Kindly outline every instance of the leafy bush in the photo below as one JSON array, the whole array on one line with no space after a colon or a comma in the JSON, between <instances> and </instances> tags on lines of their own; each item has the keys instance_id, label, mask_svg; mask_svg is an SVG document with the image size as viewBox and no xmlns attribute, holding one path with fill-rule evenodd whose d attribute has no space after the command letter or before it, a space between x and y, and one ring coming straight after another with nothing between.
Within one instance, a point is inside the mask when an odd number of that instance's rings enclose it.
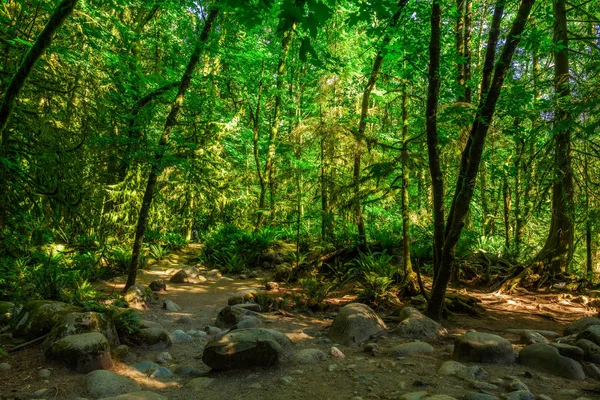
<instances>
[{"instance_id":1,"label":"leafy bush","mask_svg":"<svg viewBox=\"0 0 600 400\"><path fill-rule=\"evenodd\" d=\"M136 332L140 327L141 321L140 314L134 309L126 309L122 311L118 311L111 313L111 318L113 322L118 333L119 337L124 337L131 334Z\"/></svg>"},{"instance_id":2,"label":"leafy bush","mask_svg":"<svg viewBox=\"0 0 600 400\"><path fill-rule=\"evenodd\" d=\"M131 264L132 258L131 249L122 247L114 247L110 252L108 257L109 263L114 270L121 272L127 271ZM147 264L148 260L144 253L140 255L139 268L144 268Z\"/></svg>"},{"instance_id":3,"label":"leafy bush","mask_svg":"<svg viewBox=\"0 0 600 400\"><path fill-rule=\"evenodd\" d=\"M385 250L382 252L374 252L364 253L360 252L359 258L349 262L349 264L352 268L348 271L351 276L358 277L365 273L373 273L377 275L389 278L393 278L398 271L398 267L392 264L392 256L387 254Z\"/></svg>"},{"instance_id":4,"label":"leafy bush","mask_svg":"<svg viewBox=\"0 0 600 400\"><path fill-rule=\"evenodd\" d=\"M304 290L309 302L309 306L318 307L318 308L322 307L324 301L328 295L335 285L334 283L327 283L320 280L314 277L307 277L299 280L301 286Z\"/></svg>"},{"instance_id":5,"label":"leafy bush","mask_svg":"<svg viewBox=\"0 0 600 400\"><path fill-rule=\"evenodd\" d=\"M358 284L358 301L373 305L373 306L378 307L383 305L387 302L393 294L391 289L394 281L391 277L383 276L377 274L373 272L365 272L361 280Z\"/></svg>"},{"instance_id":6,"label":"leafy bush","mask_svg":"<svg viewBox=\"0 0 600 400\"><path fill-rule=\"evenodd\" d=\"M164 235L161 240L162 244L166 247L171 250L178 250L183 248L187 246L187 242L184 236L178 233L173 232L169 232Z\"/></svg>"},{"instance_id":7,"label":"leafy bush","mask_svg":"<svg viewBox=\"0 0 600 400\"><path fill-rule=\"evenodd\" d=\"M162 259L166 256L168 252L166 248L165 248L159 244L150 244L149 249L149 256L157 261Z\"/></svg>"}]
</instances>

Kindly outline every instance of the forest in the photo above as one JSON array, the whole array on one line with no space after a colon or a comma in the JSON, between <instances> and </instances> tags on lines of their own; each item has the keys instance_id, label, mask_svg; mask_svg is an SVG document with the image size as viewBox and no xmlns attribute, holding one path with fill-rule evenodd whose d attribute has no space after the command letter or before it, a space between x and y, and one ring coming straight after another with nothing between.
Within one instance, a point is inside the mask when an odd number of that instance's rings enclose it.
<instances>
[{"instance_id":1,"label":"forest","mask_svg":"<svg viewBox=\"0 0 600 400\"><path fill-rule=\"evenodd\" d=\"M12 390L7 398L61 398L184 399L190 390L215 398L234 399L239 370L281 364L284 374L272 382L249 386L250 398L263 398L274 385L281 386L272 398L296 398L298 387L308 385L307 396L323 398L450 399L582 399L600 390L600 135L600 7L595 0L131 0L1 0L0 17L0 362L0 385ZM320 362L343 391L327 388L320 373L296 376L294 367ZM356 345L364 356L383 360L380 369L356 375L352 362ZM470 390L419 378L432 373L455 379ZM391 387L389 375L412 367L404 387ZM40 369L40 379L26 387L17 375ZM121 387L110 379L130 379L138 390L95 390ZM115 376L92 375L99 371L116 371Z\"/></svg>"}]
</instances>

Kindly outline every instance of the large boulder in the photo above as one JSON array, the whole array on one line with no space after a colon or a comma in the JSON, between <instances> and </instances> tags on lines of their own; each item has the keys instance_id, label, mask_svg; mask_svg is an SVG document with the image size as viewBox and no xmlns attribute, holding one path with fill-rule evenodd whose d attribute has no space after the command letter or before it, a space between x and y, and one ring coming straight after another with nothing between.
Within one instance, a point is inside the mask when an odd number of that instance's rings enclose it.
<instances>
[{"instance_id":1,"label":"large boulder","mask_svg":"<svg viewBox=\"0 0 600 400\"><path fill-rule=\"evenodd\" d=\"M257 289L251 288L246 288L239 290L232 296L228 300L228 305L232 306L241 304L254 302L256 297L261 291Z\"/></svg>"},{"instance_id":2,"label":"large boulder","mask_svg":"<svg viewBox=\"0 0 600 400\"><path fill-rule=\"evenodd\" d=\"M564 336L570 336L568 335L578 334L586 329L591 326L596 325L600 325L600 318L592 317L585 317L571 323L565 328L564 332Z\"/></svg>"},{"instance_id":3,"label":"large boulder","mask_svg":"<svg viewBox=\"0 0 600 400\"><path fill-rule=\"evenodd\" d=\"M547 373L570 379L576 379L580 380L585 379L585 374L580 363L570 358L562 356L557 348L546 344L532 344L522 349L519 354L519 363L523 365L543 371Z\"/></svg>"},{"instance_id":4,"label":"large boulder","mask_svg":"<svg viewBox=\"0 0 600 400\"><path fill-rule=\"evenodd\" d=\"M153 350L164 350L172 345L172 340L170 335L168 331L161 327L152 327L138 330L133 336L133 341L141 347L146 348Z\"/></svg>"},{"instance_id":5,"label":"large boulder","mask_svg":"<svg viewBox=\"0 0 600 400\"><path fill-rule=\"evenodd\" d=\"M111 368L113 364L110 355L110 346L108 341L100 332L92 332L67 336L53 343L45 353L47 359L58 362L78 372L85 373L100 369L107 369Z\"/></svg>"},{"instance_id":6,"label":"large boulder","mask_svg":"<svg viewBox=\"0 0 600 400\"><path fill-rule=\"evenodd\" d=\"M575 345L579 348L583 350L585 360L594 363L600 363L600 347L594 343L586 339L580 339L575 342Z\"/></svg>"},{"instance_id":7,"label":"large boulder","mask_svg":"<svg viewBox=\"0 0 600 400\"><path fill-rule=\"evenodd\" d=\"M415 341L417 342L412 342L400 344L395 346L390 349L388 354L393 357L405 357L417 354L429 354L434 352L434 348L429 344L425 342Z\"/></svg>"},{"instance_id":8,"label":"large boulder","mask_svg":"<svg viewBox=\"0 0 600 400\"><path fill-rule=\"evenodd\" d=\"M387 329L386 325L376 313L371 308L364 304L358 303L351 303L341 308L338 314L331 325L329 332L329 337L335 342L348 346L357 346L366 341L372 336L382 332Z\"/></svg>"},{"instance_id":9,"label":"large boulder","mask_svg":"<svg viewBox=\"0 0 600 400\"><path fill-rule=\"evenodd\" d=\"M64 316L70 313L82 311L80 308L66 303L53 301L39 300L26 302L16 318L16 323L13 330L14 337L21 337L25 339L30 340L40 337L50 332L54 325L63 319Z\"/></svg>"},{"instance_id":10,"label":"large boulder","mask_svg":"<svg viewBox=\"0 0 600 400\"><path fill-rule=\"evenodd\" d=\"M85 385L87 393L94 398L104 398L117 396L128 393L141 391L140 385L128 378L107 370L99 370L88 373L85 377Z\"/></svg>"},{"instance_id":11,"label":"large boulder","mask_svg":"<svg viewBox=\"0 0 600 400\"><path fill-rule=\"evenodd\" d=\"M166 281L162 279L158 279L153 281L149 284L149 288L153 291L156 292L166 291L167 289Z\"/></svg>"},{"instance_id":12,"label":"large boulder","mask_svg":"<svg viewBox=\"0 0 600 400\"><path fill-rule=\"evenodd\" d=\"M97 332L103 334L108 341L111 347L116 347L120 345L118 334L112 321L104 314L93 312L86 312L82 313L72 313L68 314L59 322L53 327L43 346L47 350L53 343L67 336L75 335L85 333Z\"/></svg>"},{"instance_id":13,"label":"large boulder","mask_svg":"<svg viewBox=\"0 0 600 400\"><path fill-rule=\"evenodd\" d=\"M462 361L488 363L506 364L515 362L515 355L511 343L505 339L497 335L487 333L475 332L469 332L455 340L454 352L453 357L458 360Z\"/></svg>"},{"instance_id":14,"label":"large boulder","mask_svg":"<svg viewBox=\"0 0 600 400\"><path fill-rule=\"evenodd\" d=\"M577 340L579 340L583 339L588 340L594 343L595 344L600 346L600 325L591 325L577 335Z\"/></svg>"},{"instance_id":15,"label":"large boulder","mask_svg":"<svg viewBox=\"0 0 600 400\"><path fill-rule=\"evenodd\" d=\"M144 309L149 308L152 304L157 298L154 292L150 288L140 284L136 284L131 286L127 291L124 298L130 308L140 309Z\"/></svg>"},{"instance_id":16,"label":"large boulder","mask_svg":"<svg viewBox=\"0 0 600 400\"><path fill-rule=\"evenodd\" d=\"M106 397L99 400L167 400L167 398L163 396L153 392L147 391L137 391L139 392L134 392L123 394L118 396L110 397Z\"/></svg>"},{"instance_id":17,"label":"large boulder","mask_svg":"<svg viewBox=\"0 0 600 400\"><path fill-rule=\"evenodd\" d=\"M253 317L261 321L263 318L260 314L250 310L240 307L230 306L226 306L220 310L214 325L222 329L228 329L233 327L237 325L245 319Z\"/></svg>"},{"instance_id":18,"label":"large boulder","mask_svg":"<svg viewBox=\"0 0 600 400\"><path fill-rule=\"evenodd\" d=\"M199 270L195 267L191 266L187 266L180 270L171 277L170 280L171 283L179 284L188 283L203 283L207 281L207 279L201 275Z\"/></svg>"},{"instance_id":19,"label":"large boulder","mask_svg":"<svg viewBox=\"0 0 600 400\"><path fill-rule=\"evenodd\" d=\"M202 361L207 365L216 370L225 370L260 366L262 367L275 365L283 358L292 356L295 352L295 346L287 336L279 332L273 330L257 328L247 329L234 330L219 338L211 341L206 345L203 352Z\"/></svg>"},{"instance_id":20,"label":"large boulder","mask_svg":"<svg viewBox=\"0 0 600 400\"><path fill-rule=\"evenodd\" d=\"M435 340L439 339L447 334L447 330L440 324L424 315L418 310L412 307L405 307L400 314L400 322L393 332L404 338L419 340Z\"/></svg>"},{"instance_id":21,"label":"large boulder","mask_svg":"<svg viewBox=\"0 0 600 400\"><path fill-rule=\"evenodd\" d=\"M576 346L571 345L562 343L550 343L550 345L558 349L560 355L567 357L580 362L584 360L585 354L584 350Z\"/></svg>"}]
</instances>

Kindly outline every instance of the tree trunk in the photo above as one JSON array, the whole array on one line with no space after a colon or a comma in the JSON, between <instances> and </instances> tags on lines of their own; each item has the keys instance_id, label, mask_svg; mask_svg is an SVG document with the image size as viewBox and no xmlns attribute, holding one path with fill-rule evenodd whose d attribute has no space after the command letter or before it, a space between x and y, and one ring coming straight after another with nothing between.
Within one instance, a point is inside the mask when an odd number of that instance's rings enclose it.
<instances>
[{"instance_id":1,"label":"tree trunk","mask_svg":"<svg viewBox=\"0 0 600 400\"><path fill-rule=\"evenodd\" d=\"M410 255L410 245L409 192L409 168L408 163L409 159L408 148L408 93L405 85L402 94L402 148L401 152L402 172L402 199L401 206L402 210L403 232L403 250L404 268L405 276L411 276L413 273Z\"/></svg>"},{"instance_id":2,"label":"tree trunk","mask_svg":"<svg viewBox=\"0 0 600 400\"><path fill-rule=\"evenodd\" d=\"M255 231L259 231L263 222L266 191L266 185L260 164L259 149L259 129L260 113L262 92L263 88L264 69L264 59L261 65L261 72L257 97L257 103L253 119L253 151L260 188L259 203L258 205L257 216Z\"/></svg>"},{"instance_id":3,"label":"tree trunk","mask_svg":"<svg viewBox=\"0 0 600 400\"><path fill-rule=\"evenodd\" d=\"M437 319L441 318L447 286L450 279L455 257L456 248L472 198L486 137L494 115L496 104L500 94L504 80L511 65L513 56L520 39L535 0L522 0L517 15L509 33L501 55L496 65L489 90L483 95L478 108L470 134L468 150L463 151L459 181L456 186L461 188L453 198L454 212L449 215L446 230L447 234L443 245L442 257L437 276L434 283L427 309L427 314L431 317ZM486 58L493 55L488 47ZM482 89L487 87L482 84Z\"/></svg>"},{"instance_id":4,"label":"tree trunk","mask_svg":"<svg viewBox=\"0 0 600 400\"><path fill-rule=\"evenodd\" d=\"M456 100L459 102L465 102L465 67L464 63L465 51L464 47L465 43L464 34L465 36L465 0L456 0L457 16L455 31L455 44L457 56L457 74L456 79L458 95Z\"/></svg>"},{"instance_id":5,"label":"tree trunk","mask_svg":"<svg viewBox=\"0 0 600 400\"><path fill-rule=\"evenodd\" d=\"M464 41L463 50L465 59L464 60L464 76L465 86L464 98L464 102L471 103L472 99L472 90L470 86L471 74L471 32L472 10L472 0L465 0L464 28L464 33L463 37Z\"/></svg>"},{"instance_id":6,"label":"tree trunk","mask_svg":"<svg viewBox=\"0 0 600 400\"><path fill-rule=\"evenodd\" d=\"M573 183L573 175L571 163L571 129L570 124L571 116L566 103L570 98L569 71L569 47L567 29L566 0L556 0L553 2L555 19L554 28L554 38L555 74L554 78L555 94L555 115L554 128L556 132L554 137L555 145L555 173L552 197L552 214L550 230L544 246L536 257L536 261L543 265L544 269L552 275L565 271L572 257L574 236L573 218L574 214L573 207L574 190Z\"/></svg>"},{"instance_id":7,"label":"tree trunk","mask_svg":"<svg viewBox=\"0 0 600 400\"><path fill-rule=\"evenodd\" d=\"M139 213L132 253L132 259L128 274L128 278L125 286L122 292L126 292L129 287L135 284L143 242L143 238L146 230L155 189L158 178L162 170L161 161L168 146L170 133L177 123L178 116L183 103L186 92L190 84L195 69L198 64L214 22L218 13L218 8L213 6L208 15L198 42L191 56L180 83L177 95L171 106L171 109L165 123L164 128L155 153L154 161L151 168Z\"/></svg>"}]
</instances>

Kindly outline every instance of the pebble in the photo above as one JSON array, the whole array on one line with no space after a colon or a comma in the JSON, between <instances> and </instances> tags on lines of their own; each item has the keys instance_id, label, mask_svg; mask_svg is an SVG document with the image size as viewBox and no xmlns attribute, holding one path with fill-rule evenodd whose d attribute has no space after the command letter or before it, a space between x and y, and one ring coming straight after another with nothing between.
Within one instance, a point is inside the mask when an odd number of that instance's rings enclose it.
<instances>
[{"instance_id":1,"label":"pebble","mask_svg":"<svg viewBox=\"0 0 600 400\"><path fill-rule=\"evenodd\" d=\"M290 376L285 376L279 379L283 384L287 385L291 385L293 381L294 378Z\"/></svg>"},{"instance_id":2,"label":"pebble","mask_svg":"<svg viewBox=\"0 0 600 400\"><path fill-rule=\"evenodd\" d=\"M466 400L498 400L498 397L491 395L492 394L473 392L469 392L465 397Z\"/></svg>"},{"instance_id":3,"label":"pebble","mask_svg":"<svg viewBox=\"0 0 600 400\"><path fill-rule=\"evenodd\" d=\"M159 364L166 364L172 361L173 360L173 356L168 352L162 352L157 356L156 361Z\"/></svg>"},{"instance_id":4,"label":"pebble","mask_svg":"<svg viewBox=\"0 0 600 400\"><path fill-rule=\"evenodd\" d=\"M175 371L176 375L187 376L198 376L202 375L203 371L195 367L187 365L183 365L185 366L179 366Z\"/></svg>"},{"instance_id":5,"label":"pebble","mask_svg":"<svg viewBox=\"0 0 600 400\"><path fill-rule=\"evenodd\" d=\"M163 309L165 309L170 312L176 312L181 310L181 309L177 304L170 300L164 300L163 305Z\"/></svg>"},{"instance_id":6,"label":"pebble","mask_svg":"<svg viewBox=\"0 0 600 400\"><path fill-rule=\"evenodd\" d=\"M518 390L520 391L514 391L506 395L506 400L535 400L535 395L528 391L522 390Z\"/></svg>"},{"instance_id":7,"label":"pebble","mask_svg":"<svg viewBox=\"0 0 600 400\"><path fill-rule=\"evenodd\" d=\"M330 355L334 358L340 358L338 359L345 358L345 355L336 347L331 347L329 354Z\"/></svg>"},{"instance_id":8,"label":"pebble","mask_svg":"<svg viewBox=\"0 0 600 400\"><path fill-rule=\"evenodd\" d=\"M192 318L189 316L181 316L180 318L176 320L176 323L183 324L189 324L193 322Z\"/></svg>"},{"instance_id":9,"label":"pebble","mask_svg":"<svg viewBox=\"0 0 600 400\"><path fill-rule=\"evenodd\" d=\"M151 376L153 378L166 378L171 377L173 376L173 372L169 369L165 367L160 367L160 368L154 371Z\"/></svg>"},{"instance_id":10,"label":"pebble","mask_svg":"<svg viewBox=\"0 0 600 400\"><path fill-rule=\"evenodd\" d=\"M41 369L38 373L38 374L41 379L46 379L50 377L51 375L51 371L47 369Z\"/></svg>"},{"instance_id":11,"label":"pebble","mask_svg":"<svg viewBox=\"0 0 600 400\"><path fill-rule=\"evenodd\" d=\"M5 362L1 363L0 364L0 370L3 371L7 371L12 369L11 365Z\"/></svg>"},{"instance_id":12,"label":"pebble","mask_svg":"<svg viewBox=\"0 0 600 400\"><path fill-rule=\"evenodd\" d=\"M474 381L470 381L470 385L475 388L477 389L486 391L491 390L497 390L498 386L495 385L490 383L473 380Z\"/></svg>"},{"instance_id":13,"label":"pebble","mask_svg":"<svg viewBox=\"0 0 600 400\"><path fill-rule=\"evenodd\" d=\"M428 396L428 392L424 391L420 391L418 392L406 393L399 398L402 400L419 400L427 396Z\"/></svg>"},{"instance_id":14,"label":"pebble","mask_svg":"<svg viewBox=\"0 0 600 400\"><path fill-rule=\"evenodd\" d=\"M175 344L188 343L193 341L193 337L192 336L187 334L182 330L175 330L171 335L172 343Z\"/></svg>"},{"instance_id":15,"label":"pebble","mask_svg":"<svg viewBox=\"0 0 600 400\"><path fill-rule=\"evenodd\" d=\"M212 336L215 335L219 334L221 331L221 329L217 327L212 326L208 326L204 329L207 334Z\"/></svg>"},{"instance_id":16,"label":"pebble","mask_svg":"<svg viewBox=\"0 0 600 400\"><path fill-rule=\"evenodd\" d=\"M209 386L214 382L214 378L202 377L198 377L200 378L195 378L189 381L185 384L185 387L194 391L201 391Z\"/></svg>"},{"instance_id":17,"label":"pebble","mask_svg":"<svg viewBox=\"0 0 600 400\"><path fill-rule=\"evenodd\" d=\"M193 337L198 337L203 338L207 336L207 334L205 331L197 330L190 330L186 332L189 335Z\"/></svg>"},{"instance_id":18,"label":"pebble","mask_svg":"<svg viewBox=\"0 0 600 400\"><path fill-rule=\"evenodd\" d=\"M30 398L37 399L39 399L45 397L45 396L50 394L51 390L46 388L42 388L44 389L40 389L34 392L30 395Z\"/></svg>"},{"instance_id":19,"label":"pebble","mask_svg":"<svg viewBox=\"0 0 600 400\"><path fill-rule=\"evenodd\" d=\"M509 382L508 387L511 391L529 391L529 389L527 385L518 379L513 379L513 380Z\"/></svg>"},{"instance_id":20,"label":"pebble","mask_svg":"<svg viewBox=\"0 0 600 400\"><path fill-rule=\"evenodd\" d=\"M143 361L136 364L132 365L133 368L142 373L146 373L153 372L159 368L160 368L160 365L150 361Z\"/></svg>"},{"instance_id":21,"label":"pebble","mask_svg":"<svg viewBox=\"0 0 600 400\"><path fill-rule=\"evenodd\" d=\"M538 400L551 400L553 399L549 396L544 394L540 394L542 395L538 395Z\"/></svg>"},{"instance_id":22,"label":"pebble","mask_svg":"<svg viewBox=\"0 0 600 400\"><path fill-rule=\"evenodd\" d=\"M249 384L248 388L253 389L262 389L262 385L259 383L255 383L250 385Z\"/></svg>"},{"instance_id":23,"label":"pebble","mask_svg":"<svg viewBox=\"0 0 600 400\"><path fill-rule=\"evenodd\" d=\"M328 372L332 372L336 370L338 366L337 364L330 364L329 366L328 364L327 370Z\"/></svg>"}]
</instances>

